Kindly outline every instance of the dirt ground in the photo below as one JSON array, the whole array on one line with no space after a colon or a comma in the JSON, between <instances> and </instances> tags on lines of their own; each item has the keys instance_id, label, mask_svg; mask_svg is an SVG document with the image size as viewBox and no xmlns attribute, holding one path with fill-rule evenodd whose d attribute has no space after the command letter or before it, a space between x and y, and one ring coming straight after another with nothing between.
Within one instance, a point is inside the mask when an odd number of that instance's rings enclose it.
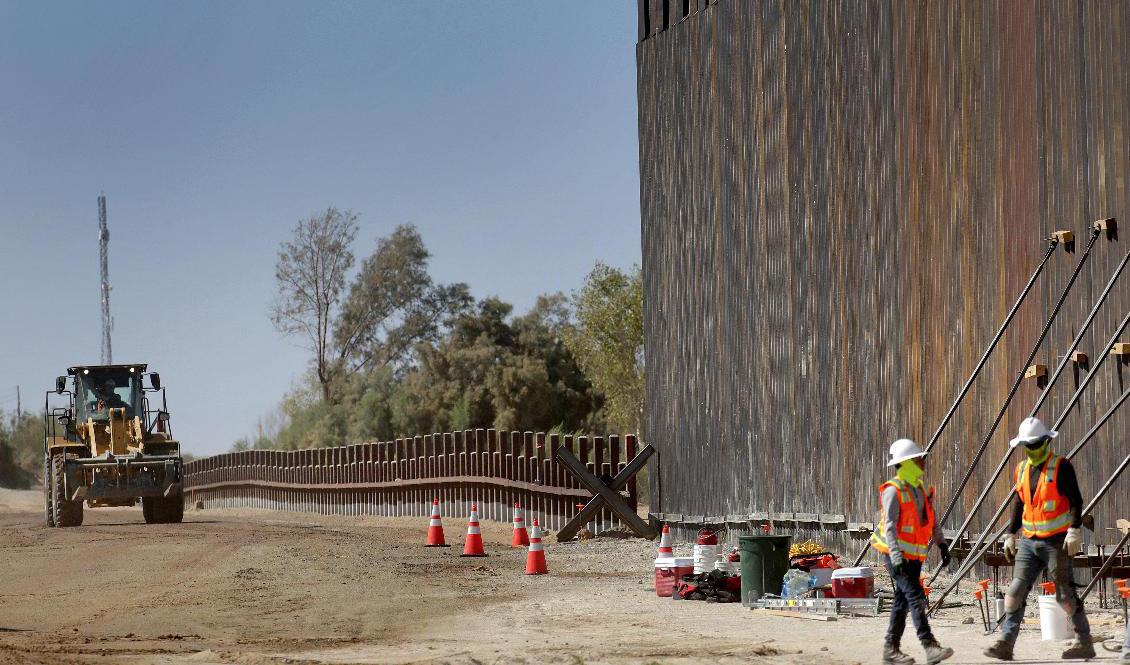
<instances>
[{"instance_id":1,"label":"dirt ground","mask_svg":"<svg viewBox=\"0 0 1130 665\"><path fill-rule=\"evenodd\" d=\"M857 618L828 622L761 616L738 606L656 598L651 580L655 543L605 538L547 547L549 576L523 576L525 551L509 549L509 525L483 524L489 558L460 558L463 526L458 518L444 520L450 549L424 549L426 519L325 517L256 511L189 511L182 525L144 525L139 509L88 510L84 527L48 530L41 524L38 492L0 492L0 663L280 664L285 663L766 663L877 663L886 618ZM958 650L952 663L983 663L980 649L989 642L978 626L960 623L978 611L967 607L943 611L933 624L940 640ZM1017 656L1028 662L1058 660L1059 644L1041 642L1034 625L1022 635ZM1122 637L1121 619L1111 613L1094 616L1095 634ZM908 651L922 659L911 633L907 635ZM1113 661L1116 655L1100 651L1100 660Z\"/></svg>"}]
</instances>

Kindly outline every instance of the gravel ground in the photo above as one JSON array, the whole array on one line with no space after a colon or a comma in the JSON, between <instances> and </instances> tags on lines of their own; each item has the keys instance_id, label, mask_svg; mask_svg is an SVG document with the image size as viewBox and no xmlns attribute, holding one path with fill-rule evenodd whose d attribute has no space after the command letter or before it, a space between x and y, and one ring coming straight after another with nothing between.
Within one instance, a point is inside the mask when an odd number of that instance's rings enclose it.
<instances>
[{"instance_id":1,"label":"gravel ground","mask_svg":"<svg viewBox=\"0 0 1130 665\"><path fill-rule=\"evenodd\" d=\"M548 576L524 576L525 551L509 549L509 525L483 523L488 558L459 558L463 527L459 518L444 520L450 549L423 548L427 519L329 517L240 510L189 511L183 525L144 525L139 508L90 510L83 528L50 530L41 525L38 492L0 492L0 663L278 664L283 663L763 663L788 664L877 662L886 618L845 618L833 623L768 616L736 606L656 598L651 574L656 544L635 539L600 538L563 545L547 540ZM985 663L979 651L992 640L976 625L962 622L979 614L974 606L943 610L934 623L940 640L958 650L954 663ZM1027 625L1017 655L1026 662L1058 660L1059 644L1040 642L1037 625ZM1095 634L1122 638L1121 616L1095 611ZM1100 660L1113 661L1116 655L1102 652ZM917 645L907 650L922 659Z\"/></svg>"}]
</instances>

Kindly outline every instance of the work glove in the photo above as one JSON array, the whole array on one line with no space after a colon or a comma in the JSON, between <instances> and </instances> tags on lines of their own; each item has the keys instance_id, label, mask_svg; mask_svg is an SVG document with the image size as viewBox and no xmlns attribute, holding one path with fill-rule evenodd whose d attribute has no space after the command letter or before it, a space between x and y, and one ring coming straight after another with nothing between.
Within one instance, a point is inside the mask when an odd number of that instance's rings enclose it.
<instances>
[{"instance_id":1,"label":"work glove","mask_svg":"<svg viewBox=\"0 0 1130 665\"><path fill-rule=\"evenodd\" d=\"M1082 536L1079 529L1073 527L1068 529L1064 543L1066 551L1068 557L1073 557L1080 553L1082 549Z\"/></svg>"},{"instance_id":2,"label":"work glove","mask_svg":"<svg viewBox=\"0 0 1130 665\"><path fill-rule=\"evenodd\" d=\"M1015 534L1008 534L1005 539L1003 546L1004 553L1009 560L1014 560L1017 554L1018 548Z\"/></svg>"},{"instance_id":3,"label":"work glove","mask_svg":"<svg viewBox=\"0 0 1130 665\"><path fill-rule=\"evenodd\" d=\"M941 542L937 544L941 554L941 559L942 567L948 567L951 561L951 557L948 545L946 542Z\"/></svg>"},{"instance_id":4,"label":"work glove","mask_svg":"<svg viewBox=\"0 0 1130 665\"><path fill-rule=\"evenodd\" d=\"M900 577L904 576L906 569L905 561L900 560L896 562L892 562L892 573L894 577Z\"/></svg>"}]
</instances>

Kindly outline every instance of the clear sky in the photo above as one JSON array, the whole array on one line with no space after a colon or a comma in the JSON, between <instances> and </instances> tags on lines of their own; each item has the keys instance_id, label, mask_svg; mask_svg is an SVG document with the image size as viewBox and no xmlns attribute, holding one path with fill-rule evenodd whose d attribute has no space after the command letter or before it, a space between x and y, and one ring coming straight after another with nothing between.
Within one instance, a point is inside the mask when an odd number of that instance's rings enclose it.
<instances>
[{"instance_id":1,"label":"clear sky","mask_svg":"<svg viewBox=\"0 0 1130 665\"><path fill-rule=\"evenodd\" d=\"M15 410L15 385L22 386L24 408L38 408L55 377L69 365L99 361L100 331L96 197L108 195L115 362L149 362L167 384L175 434L189 453L208 454L225 450L274 407L307 366L307 353L274 331L269 321L276 251L298 219L333 205L360 213L359 257L399 223L416 223L433 254L432 273L438 281L466 281L476 296L497 295L525 310L540 293L575 289L597 259L625 267L640 261L639 198L635 82L635 0L479 2L0 2L0 304L0 409Z\"/></svg>"}]
</instances>

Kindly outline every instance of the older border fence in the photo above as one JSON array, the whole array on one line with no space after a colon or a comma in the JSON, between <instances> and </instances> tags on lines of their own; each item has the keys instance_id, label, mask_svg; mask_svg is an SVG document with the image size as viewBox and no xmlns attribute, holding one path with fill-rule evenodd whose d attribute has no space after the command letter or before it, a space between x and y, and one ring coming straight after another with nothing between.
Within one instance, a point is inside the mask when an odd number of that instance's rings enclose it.
<instances>
[{"instance_id":1,"label":"older border fence","mask_svg":"<svg viewBox=\"0 0 1130 665\"><path fill-rule=\"evenodd\" d=\"M560 446L573 452L593 474L614 476L638 451L636 435L580 436L478 429L329 448L297 450L256 450L228 453L189 462L185 468L185 498L188 508L202 503L205 508L242 507L325 514L403 516L427 516L434 497L440 498L444 516L457 525L467 516L471 502L477 502L481 518L509 522L514 501L520 501L527 511L527 522L537 516L546 527L556 530L579 511L578 505L591 497L554 458ZM619 524L610 512L604 510L588 527L596 532ZM634 478L627 487L630 504L638 507L637 485Z\"/></svg>"}]
</instances>

